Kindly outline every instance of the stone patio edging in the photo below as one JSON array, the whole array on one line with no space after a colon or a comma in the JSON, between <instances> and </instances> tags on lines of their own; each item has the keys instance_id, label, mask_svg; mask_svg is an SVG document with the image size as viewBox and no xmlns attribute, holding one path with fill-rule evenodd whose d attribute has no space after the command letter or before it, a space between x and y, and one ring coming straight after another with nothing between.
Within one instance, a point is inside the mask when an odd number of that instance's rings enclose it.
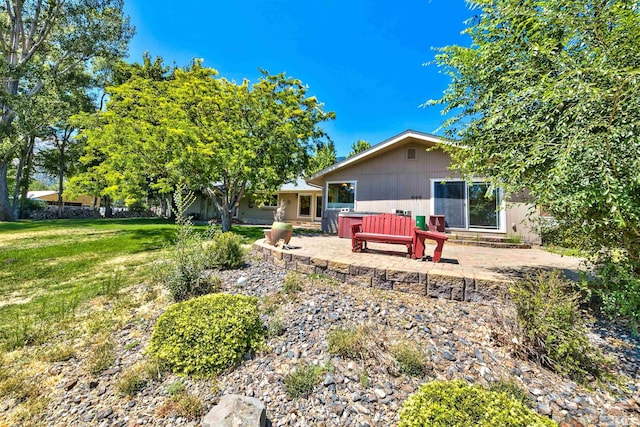
<instances>
[{"instance_id":1,"label":"stone patio edging","mask_svg":"<svg viewBox=\"0 0 640 427\"><path fill-rule=\"evenodd\" d=\"M321 274L352 285L405 292L417 295L458 301L485 302L503 299L507 294L507 281L486 280L452 274L434 273L395 270L340 262L323 257L313 257L300 255L277 247L268 246L260 240L253 244L253 253L259 256L265 261L285 269L307 274Z\"/></svg>"}]
</instances>

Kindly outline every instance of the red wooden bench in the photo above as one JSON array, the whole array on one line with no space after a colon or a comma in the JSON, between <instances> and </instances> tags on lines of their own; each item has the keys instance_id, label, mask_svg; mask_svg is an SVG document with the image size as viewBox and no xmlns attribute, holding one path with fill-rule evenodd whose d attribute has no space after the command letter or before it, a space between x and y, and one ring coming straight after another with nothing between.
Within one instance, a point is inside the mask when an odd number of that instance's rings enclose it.
<instances>
[{"instance_id":1,"label":"red wooden bench","mask_svg":"<svg viewBox=\"0 0 640 427\"><path fill-rule=\"evenodd\" d=\"M354 224L352 227L352 251L354 252L366 250L366 241L382 243L399 244L406 245L409 257L413 255L413 251L416 241L416 235L415 230L417 230L415 221L409 217L400 216L392 214L383 214L362 217L362 224Z\"/></svg>"}]
</instances>

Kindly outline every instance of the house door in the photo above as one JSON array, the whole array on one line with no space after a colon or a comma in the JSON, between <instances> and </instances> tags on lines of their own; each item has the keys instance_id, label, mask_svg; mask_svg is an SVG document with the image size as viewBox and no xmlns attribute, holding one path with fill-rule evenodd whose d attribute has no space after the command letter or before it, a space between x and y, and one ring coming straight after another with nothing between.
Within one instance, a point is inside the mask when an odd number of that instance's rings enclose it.
<instances>
[{"instance_id":1,"label":"house door","mask_svg":"<svg viewBox=\"0 0 640 427\"><path fill-rule=\"evenodd\" d=\"M466 186L464 181L451 181L449 182L439 182L434 183L434 215L445 215L445 224L447 228L467 228L466 213Z\"/></svg>"}]
</instances>

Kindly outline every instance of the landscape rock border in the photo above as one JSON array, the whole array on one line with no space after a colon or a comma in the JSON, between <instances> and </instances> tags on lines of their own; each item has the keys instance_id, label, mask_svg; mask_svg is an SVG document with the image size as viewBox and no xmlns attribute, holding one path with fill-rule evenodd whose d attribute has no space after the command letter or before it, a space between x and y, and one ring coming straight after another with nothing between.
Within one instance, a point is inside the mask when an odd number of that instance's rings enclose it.
<instances>
[{"instance_id":1,"label":"landscape rock border","mask_svg":"<svg viewBox=\"0 0 640 427\"><path fill-rule=\"evenodd\" d=\"M335 261L324 257L312 257L295 254L281 249L264 246L259 240L253 244L253 253L259 256L264 261L287 270L291 270L306 274L321 274L351 285L398 291L418 295L457 301L486 302L504 300L507 294L507 286L509 282L476 279L472 277L463 277L455 275L446 275L441 272L432 274L424 272L406 271L394 269L379 268Z\"/></svg>"}]
</instances>

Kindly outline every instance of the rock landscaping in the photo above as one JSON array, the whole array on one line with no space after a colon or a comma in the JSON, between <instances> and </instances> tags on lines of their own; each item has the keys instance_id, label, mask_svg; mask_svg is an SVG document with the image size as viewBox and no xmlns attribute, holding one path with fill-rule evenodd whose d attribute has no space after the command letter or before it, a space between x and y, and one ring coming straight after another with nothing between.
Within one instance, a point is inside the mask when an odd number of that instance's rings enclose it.
<instances>
[{"instance_id":1,"label":"rock landscaping","mask_svg":"<svg viewBox=\"0 0 640 427\"><path fill-rule=\"evenodd\" d=\"M462 380L468 383L488 386L499 381L512 383L522 389L532 409L564 426L640 426L640 342L623 330L607 324L597 324L592 329L591 340L616 361L618 383L606 385L591 384L589 389L529 362L513 358L490 338L494 302L467 302L423 297L396 291L353 286L316 275L290 277L283 291L286 271L263 261L251 260L241 269L215 273L222 279L222 291L259 297L267 336L265 348L254 355L246 355L244 362L214 378L196 379L169 373L147 376L129 395L117 387L127 373L150 358L145 352L157 319L167 307L167 299L157 298L135 308L132 318L111 334L114 350L113 363L93 376L87 370L88 350L76 352L70 359L52 363L42 381L51 391L42 396L49 403L42 424L50 426L194 426L202 424L207 413L229 395L238 395L256 399L266 407L267 426L390 426L399 423L398 412L407 398L429 380ZM362 327L366 351L359 357L342 356L329 351L328 338L333 330ZM393 355L397 345L411 345L423 352L423 366L407 371ZM308 372L308 393L292 399L285 379ZM0 403L0 414L14 410L17 400L8 399ZM143 284L127 290L137 294L149 293L149 288Z\"/></svg>"}]
</instances>

